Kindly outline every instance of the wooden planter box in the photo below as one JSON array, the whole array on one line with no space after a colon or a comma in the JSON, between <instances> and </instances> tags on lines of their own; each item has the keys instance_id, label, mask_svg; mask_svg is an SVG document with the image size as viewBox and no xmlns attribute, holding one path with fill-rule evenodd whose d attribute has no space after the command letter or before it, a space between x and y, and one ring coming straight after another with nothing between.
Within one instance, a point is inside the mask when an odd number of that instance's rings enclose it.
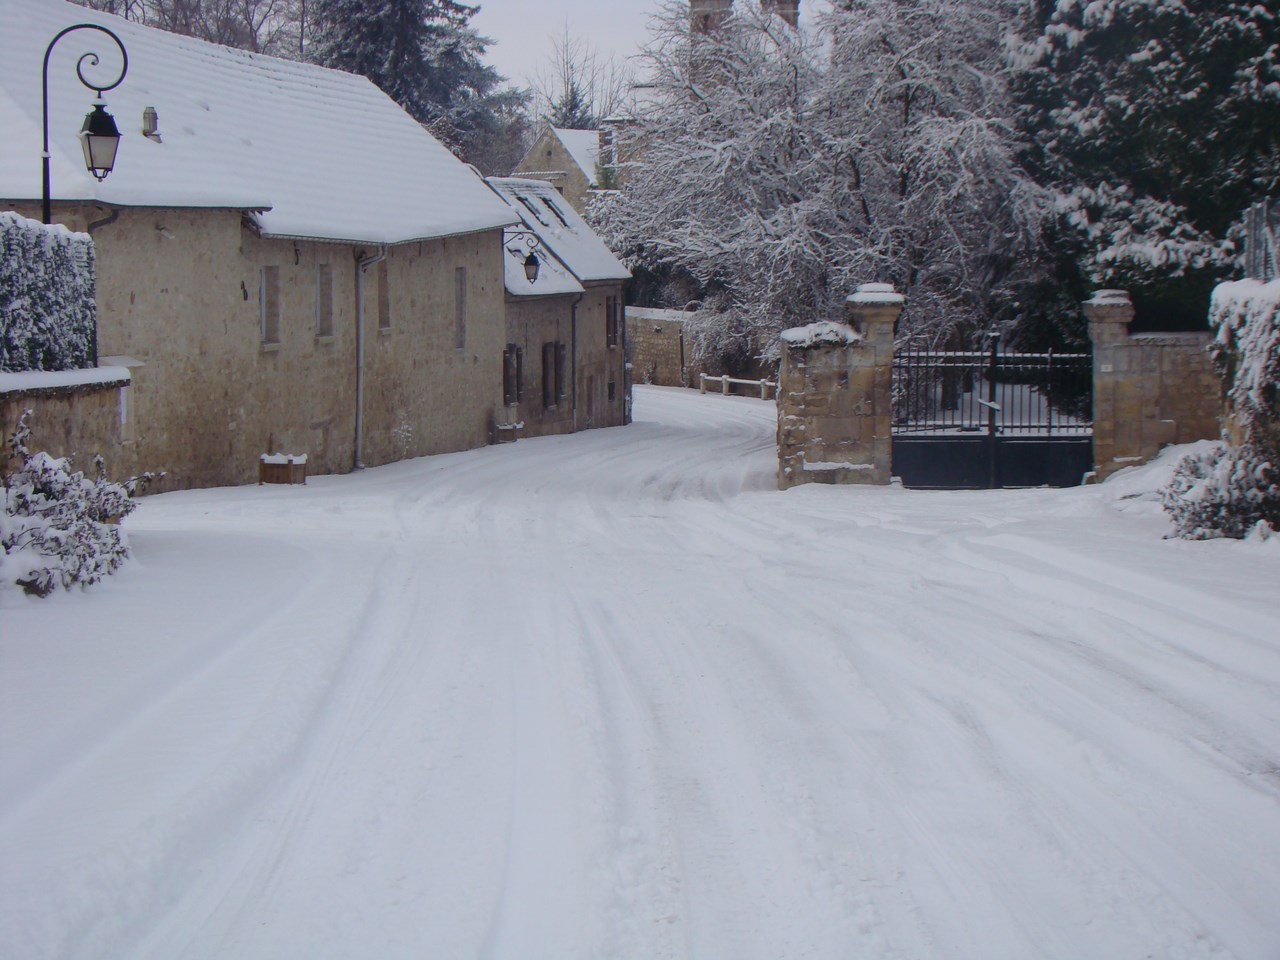
<instances>
[{"instance_id":1,"label":"wooden planter box","mask_svg":"<svg viewBox=\"0 0 1280 960\"><path fill-rule=\"evenodd\" d=\"M306 484L307 456L281 455L269 456L264 454L259 457L259 484Z\"/></svg>"}]
</instances>

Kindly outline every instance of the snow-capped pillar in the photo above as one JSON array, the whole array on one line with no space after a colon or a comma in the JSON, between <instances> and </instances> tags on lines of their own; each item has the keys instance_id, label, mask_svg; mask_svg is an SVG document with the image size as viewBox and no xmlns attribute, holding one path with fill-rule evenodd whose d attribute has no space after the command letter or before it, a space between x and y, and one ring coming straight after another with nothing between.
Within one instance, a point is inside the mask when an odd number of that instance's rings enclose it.
<instances>
[{"instance_id":1,"label":"snow-capped pillar","mask_svg":"<svg viewBox=\"0 0 1280 960\"><path fill-rule=\"evenodd\" d=\"M1129 326L1134 316L1134 309L1127 290L1100 290L1082 304L1093 348L1093 454L1095 473L1100 480L1128 463L1124 449L1133 445L1128 437L1140 411L1128 409L1133 406L1133 392L1124 390L1124 382L1129 374ZM1127 424L1120 423L1125 416L1129 419Z\"/></svg>"},{"instance_id":2,"label":"snow-capped pillar","mask_svg":"<svg viewBox=\"0 0 1280 960\"><path fill-rule=\"evenodd\" d=\"M1155 456L1163 446L1218 436L1222 392L1208 351L1209 333L1129 333L1135 310L1126 291L1101 290L1083 304L1093 345L1094 474L1099 480L1124 467L1144 462Z\"/></svg>"},{"instance_id":3,"label":"snow-capped pillar","mask_svg":"<svg viewBox=\"0 0 1280 960\"><path fill-rule=\"evenodd\" d=\"M903 297L889 285L865 284L847 300L847 323L821 322L783 332L778 395L779 489L811 482L838 484L888 484L891 470L891 388L894 326L903 307Z\"/></svg>"}]
</instances>

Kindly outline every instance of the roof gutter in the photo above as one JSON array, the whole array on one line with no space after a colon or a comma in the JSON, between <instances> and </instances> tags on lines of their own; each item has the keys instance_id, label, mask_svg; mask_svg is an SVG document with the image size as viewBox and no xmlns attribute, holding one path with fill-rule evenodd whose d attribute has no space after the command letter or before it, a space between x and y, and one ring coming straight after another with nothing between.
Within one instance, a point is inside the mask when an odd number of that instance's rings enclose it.
<instances>
[{"instance_id":1,"label":"roof gutter","mask_svg":"<svg viewBox=\"0 0 1280 960\"><path fill-rule=\"evenodd\" d=\"M355 258L356 380L356 396L353 469L359 471L365 468L362 458L364 400L363 402L365 347L365 291L364 278L367 268L384 260L387 255L387 245L381 244L375 254L365 255L360 251L356 251Z\"/></svg>"}]
</instances>

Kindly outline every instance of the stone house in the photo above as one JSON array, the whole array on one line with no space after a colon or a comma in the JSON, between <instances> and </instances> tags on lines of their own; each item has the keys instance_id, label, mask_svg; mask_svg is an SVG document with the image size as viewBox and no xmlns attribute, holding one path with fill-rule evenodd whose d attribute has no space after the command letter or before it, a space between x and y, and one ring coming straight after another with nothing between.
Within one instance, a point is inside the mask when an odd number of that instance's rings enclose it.
<instances>
[{"instance_id":1,"label":"stone house","mask_svg":"<svg viewBox=\"0 0 1280 960\"><path fill-rule=\"evenodd\" d=\"M84 170L76 134L94 95L76 80L77 63L86 51L100 55L100 66L85 65L86 78L119 69L114 43L96 31L73 31L56 44L48 68L53 220L92 234L96 247L99 363L128 368L132 378L121 394L117 449L106 452L113 475L163 469L168 489L251 482L262 453L307 454L310 473L327 473L485 444L501 409L504 329L503 228L520 219L478 178L365 78L226 48L145 27L58 0L0 0L0 207L38 218L40 197L41 57L50 40L71 23L102 24L118 34L129 54L127 76L105 99L123 134L114 172L99 184Z\"/></svg>"},{"instance_id":2,"label":"stone house","mask_svg":"<svg viewBox=\"0 0 1280 960\"><path fill-rule=\"evenodd\" d=\"M555 189L545 181L519 178L490 178L488 183L522 221L518 228L507 230L505 248L506 278L506 335L503 394L506 415L498 431L513 437L568 433L587 428L622 425L630 420L630 384L626 360L627 341L623 306L623 283L631 275ZM530 282L523 267L531 255L539 262L537 278Z\"/></svg>"},{"instance_id":3,"label":"stone house","mask_svg":"<svg viewBox=\"0 0 1280 960\"><path fill-rule=\"evenodd\" d=\"M603 186L600 182L602 154L607 152L602 131L563 129L548 126L535 141L513 172L512 176L546 181L554 187L577 213L584 214L592 193Z\"/></svg>"}]
</instances>

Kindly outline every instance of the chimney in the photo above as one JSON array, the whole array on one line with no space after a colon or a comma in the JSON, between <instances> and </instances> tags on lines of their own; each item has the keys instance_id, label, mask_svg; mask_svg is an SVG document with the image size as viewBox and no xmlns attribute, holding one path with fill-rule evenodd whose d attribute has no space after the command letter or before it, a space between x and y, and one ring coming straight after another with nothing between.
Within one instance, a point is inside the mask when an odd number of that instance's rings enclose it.
<instances>
[{"instance_id":1,"label":"chimney","mask_svg":"<svg viewBox=\"0 0 1280 960\"><path fill-rule=\"evenodd\" d=\"M778 15L794 28L798 26L798 10L800 0L765 0L765 7Z\"/></svg>"},{"instance_id":2,"label":"chimney","mask_svg":"<svg viewBox=\"0 0 1280 960\"><path fill-rule=\"evenodd\" d=\"M731 13L733 0L690 0L691 24L693 33L708 34L721 26Z\"/></svg>"}]
</instances>

